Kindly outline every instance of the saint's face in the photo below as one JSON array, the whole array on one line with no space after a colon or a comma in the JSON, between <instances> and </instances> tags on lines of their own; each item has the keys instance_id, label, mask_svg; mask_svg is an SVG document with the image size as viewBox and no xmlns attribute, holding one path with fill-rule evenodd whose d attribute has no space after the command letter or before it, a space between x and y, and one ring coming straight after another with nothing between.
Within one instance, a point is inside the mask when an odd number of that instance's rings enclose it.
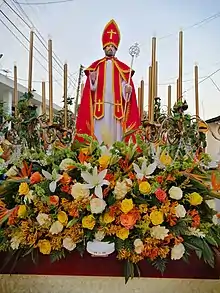
<instances>
[{"instance_id":1,"label":"saint's face","mask_svg":"<svg viewBox=\"0 0 220 293\"><path fill-rule=\"evenodd\" d=\"M115 56L117 50L116 49L114 45L109 45L104 48L105 54L107 57L111 57Z\"/></svg>"}]
</instances>

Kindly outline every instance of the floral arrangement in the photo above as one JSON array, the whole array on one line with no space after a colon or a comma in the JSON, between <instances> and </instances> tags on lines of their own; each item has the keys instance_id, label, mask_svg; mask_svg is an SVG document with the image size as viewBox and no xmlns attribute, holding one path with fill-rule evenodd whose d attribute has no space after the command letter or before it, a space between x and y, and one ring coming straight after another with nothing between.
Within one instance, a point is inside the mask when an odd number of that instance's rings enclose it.
<instances>
[{"instance_id":1,"label":"floral arrangement","mask_svg":"<svg viewBox=\"0 0 220 293\"><path fill-rule=\"evenodd\" d=\"M51 256L51 261L58 260L67 254L76 250L83 254L87 243L94 240L103 242L114 243L118 260L125 262L126 269L125 274L126 280L134 276L134 272L140 261L146 260L162 272L165 270L166 264L169 260L187 259L192 251L211 266L215 266L215 252L220 245L220 227L218 223L218 216L214 206L214 197L219 197L218 171L210 173L204 169L209 159L205 153L184 151L179 148L178 152L173 146L145 143L137 136L137 143L115 142L112 146L100 145L90 137L86 137L86 143L76 143L69 147L56 146L49 152L26 150L13 165L1 169L2 177L0 188L0 251L20 252L22 256L31 253L33 257L38 253Z\"/></svg>"}]
</instances>

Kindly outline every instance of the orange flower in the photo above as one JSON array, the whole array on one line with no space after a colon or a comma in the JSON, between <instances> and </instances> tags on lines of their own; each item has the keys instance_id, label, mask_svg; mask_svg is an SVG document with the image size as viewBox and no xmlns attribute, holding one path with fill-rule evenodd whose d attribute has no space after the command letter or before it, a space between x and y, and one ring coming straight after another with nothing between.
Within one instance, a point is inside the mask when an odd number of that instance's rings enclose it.
<instances>
[{"instance_id":1,"label":"orange flower","mask_svg":"<svg viewBox=\"0 0 220 293\"><path fill-rule=\"evenodd\" d=\"M67 185L63 185L61 188L61 191L67 193L71 193L71 186Z\"/></svg>"},{"instance_id":2,"label":"orange flower","mask_svg":"<svg viewBox=\"0 0 220 293\"><path fill-rule=\"evenodd\" d=\"M169 173L166 179L166 181L175 181L176 178L170 174Z\"/></svg>"},{"instance_id":3,"label":"orange flower","mask_svg":"<svg viewBox=\"0 0 220 293\"><path fill-rule=\"evenodd\" d=\"M41 182L42 178L41 174L39 172L35 172L31 175L30 179L30 183L33 184L35 184Z\"/></svg>"},{"instance_id":4,"label":"orange flower","mask_svg":"<svg viewBox=\"0 0 220 293\"><path fill-rule=\"evenodd\" d=\"M14 225L16 221L18 210L19 206L18 206L14 208L8 219L7 225L8 223L9 227L10 225Z\"/></svg>"},{"instance_id":5,"label":"orange flower","mask_svg":"<svg viewBox=\"0 0 220 293\"><path fill-rule=\"evenodd\" d=\"M70 184L70 183L72 180L72 178L65 172L64 171L63 176L60 181L61 184L65 185Z\"/></svg>"},{"instance_id":6,"label":"orange flower","mask_svg":"<svg viewBox=\"0 0 220 293\"><path fill-rule=\"evenodd\" d=\"M54 196L50 196L49 201L50 204L55 206L59 204L59 197L56 195L52 195Z\"/></svg>"},{"instance_id":7,"label":"orange flower","mask_svg":"<svg viewBox=\"0 0 220 293\"><path fill-rule=\"evenodd\" d=\"M135 224L137 220L137 215L134 213L130 212L126 214L122 214L120 217L120 219L122 226L123 226L127 229L132 229Z\"/></svg>"},{"instance_id":8,"label":"orange flower","mask_svg":"<svg viewBox=\"0 0 220 293\"><path fill-rule=\"evenodd\" d=\"M218 180L215 173L213 172L212 171L211 177L211 181L213 190L215 191L219 191L220 189L220 180Z\"/></svg>"},{"instance_id":9,"label":"orange flower","mask_svg":"<svg viewBox=\"0 0 220 293\"><path fill-rule=\"evenodd\" d=\"M134 180L135 178L135 174L133 172L129 172L128 175L129 179Z\"/></svg>"},{"instance_id":10,"label":"orange flower","mask_svg":"<svg viewBox=\"0 0 220 293\"><path fill-rule=\"evenodd\" d=\"M188 212L189 216L191 216L192 220L192 227L197 228L200 224L200 216L197 210L193 210Z\"/></svg>"},{"instance_id":11,"label":"orange flower","mask_svg":"<svg viewBox=\"0 0 220 293\"><path fill-rule=\"evenodd\" d=\"M110 206L109 210L109 214L111 217L115 217L118 213L119 215L120 210L119 206L117 204L115 205Z\"/></svg>"},{"instance_id":12,"label":"orange flower","mask_svg":"<svg viewBox=\"0 0 220 293\"><path fill-rule=\"evenodd\" d=\"M78 158L81 164L82 162L82 164L87 161L90 157L88 154L88 149L86 148L82 149L81 148Z\"/></svg>"},{"instance_id":13,"label":"orange flower","mask_svg":"<svg viewBox=\"0 0 220 293\"><path fill-rule=\"evenodd\" d=\"M175 245L177 245L183 242L184 241L182 237L180 236L176 237L175 238Z\"/></svg>"}]
</instances>

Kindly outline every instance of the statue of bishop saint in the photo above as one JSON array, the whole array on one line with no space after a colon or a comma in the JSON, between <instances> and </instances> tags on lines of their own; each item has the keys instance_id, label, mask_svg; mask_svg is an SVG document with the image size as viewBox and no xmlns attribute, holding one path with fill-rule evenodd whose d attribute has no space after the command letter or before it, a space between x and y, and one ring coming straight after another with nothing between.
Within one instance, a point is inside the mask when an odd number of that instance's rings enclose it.
<instances>
[{"instance_id":1,"label":"statue of bishop saint","mask_svg":"<svg viewBox=\"0 0 220 293\"><path fill-rule=\"evenodd\" d=\"M87 134L97 139L101 144L103 139L103 131L108 133L111 137L113 142L116 141L121 141L125 132L132 130L133 135L140 125L140 118L136 98L135 90L132 79L130 80L130 84L128 84L130 69L131 68L119 60L115 57L120 41L120 31L115 21L111 20L105 27L102 36L102 43L105 57L94 62L85 70L86 80L77 117L76 128L77 134ZM131 78L135 72L132 69Z\"/></svg>"}]
</instances>

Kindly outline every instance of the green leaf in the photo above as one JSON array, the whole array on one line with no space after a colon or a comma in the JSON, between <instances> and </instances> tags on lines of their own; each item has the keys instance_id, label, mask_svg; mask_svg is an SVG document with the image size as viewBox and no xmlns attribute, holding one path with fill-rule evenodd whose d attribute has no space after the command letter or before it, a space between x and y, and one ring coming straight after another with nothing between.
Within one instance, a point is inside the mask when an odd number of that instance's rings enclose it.
<instances>
[{"instance_id":1,"label":"green leaf","mask_svg":"<svg viewBox=\"0 0 220 293\"><path fill-rule=\"evenodd\" d=\"M216 241L212 236L208 235L206 235L205 240L211 245L218 247L218 243Z\"/></svg>"},{"instance_id":2,"label":"green leaf","mask_svg":"<svg viewBox=\"0 0 220 293\"><path fill-rule=\"evenodd\" d=\"M65 254L64 250L60 250L62 251L55 251L51 253L50 257L51 263L55 263L53 262L58 261L62 259L63 258L65 258Z\"/></svg>"},{"instance_id":3,"label":"green leaf","mask_svg":"<svg viewBox=\"0 0 220 293\"><path fill-rule=\"evenodd\" d=\"M79 219L75 218L73 218L73 219L69 221L66 227L69 228L71 227L78 222Z\"/></svg>"},{"instance_id":4,"label":"green leaf","mask_svg":"<svg viewBox=\"0 0 220 293\"><path fill-rule=\"evenodd\" d=\"M175 226L171 227L170 226L170 231L176 236L184 235L188 229L187 224L185 221L181 220L179 220L176 224Z\"/></svg>"},{"instance_id":5,"label":"green leaf","mask_svg":"<svg viewBox=\"0 0 220 293\"><path fill-rule=\"evenodd\" d=\"M204 238L201 238L193 236L188 236L190 237L185 237L185 241L184 245L189 248L189 249L194 250L198 257L199 257L203 258L204 262L209 264L212 267L214 267L214 255L212 250L209 245Z\"/></svg>"},{"instance_id":6,"label":"green leaf","mask_svg":"<svg viewBox=\"0 0 220 293\"><path fill-rule=\"evenodd\" d=\"M141 275L140 269L137 263L135 264L135 268L137 272L139 279Z\"/></svg>"},{"instance_id":7,"label":"green leaf","mask_svg":"<svg viewBox=\"0 0 220 293\"><path fill-rule=\"evenodd\" d=\"M167 259L156 258L158 259L155 260L151 263L153 267L160 271L163 276L163 274L166 268L167 262L168 262Z\"/></svg>"},{"instance_id":8,"label":"green leaf","mask_svg":"<svg viewBox=\"0 0 220 293\"><path fill-rule=\"evenodd\" d=\"M108 205L109 206L113 205L116 201L115 197L112 192L111 194L110 192L110 195L109 193L106 201Z\"/></svg>"},{"instance_id":9,"label":"green leaf","mask_svg":"<svg viewBox=\"0 0 220 293\"><path fill-rule=\"evenodd\" d=\"M201 259L202 255L202 251L200 249L196 249L195 252L198 258Z\"/></svg>"},{"instance_id":10,"label":"green leaf","mask_svg":"<svg viewBox=\"0 0 220 293\"><path fill-rule=\"evenodd\" d=\"M134 275L134 264L128 260L126 260L125 263L124 268L125 284L127 283L130 278L133 279Z\"/></svg>"}]
</instances>

